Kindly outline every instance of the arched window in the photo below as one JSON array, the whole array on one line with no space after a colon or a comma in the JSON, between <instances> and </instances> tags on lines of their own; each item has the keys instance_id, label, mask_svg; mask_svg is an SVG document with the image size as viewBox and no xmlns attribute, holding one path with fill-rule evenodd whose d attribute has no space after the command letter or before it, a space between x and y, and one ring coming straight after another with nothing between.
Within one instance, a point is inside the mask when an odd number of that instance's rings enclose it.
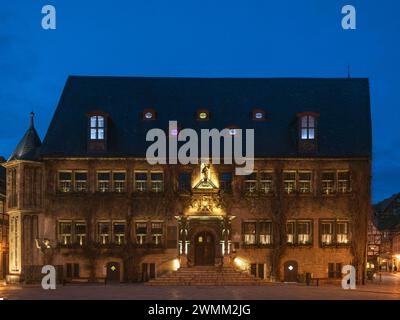
<instances>
[{"instance_id":1,"label":"arched window","mask_svg":"<svg viewBox=\"0 0 400 320\"><path fill-rule=\"evenodd\" d=\"M105 138L105 121L104 116L100 115L94 115L90 116L90 140L104 140Z\"/></svg>"}]
</instances>

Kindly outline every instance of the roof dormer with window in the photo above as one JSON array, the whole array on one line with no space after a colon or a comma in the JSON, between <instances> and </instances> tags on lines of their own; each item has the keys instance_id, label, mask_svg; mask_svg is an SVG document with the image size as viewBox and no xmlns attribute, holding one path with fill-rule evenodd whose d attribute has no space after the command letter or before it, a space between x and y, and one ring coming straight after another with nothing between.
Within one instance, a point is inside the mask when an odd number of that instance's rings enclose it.
<instances>
[{"instance_id":1,"label":"roof dormer with window","mask_svg":"<svg viewBox=\"0 0 400 320\"><path fill-rule=\"evenodd\" d=\"M317 120L320 114L312 112L302 112L297 115L298 117L298 151L302 153L317 152L318 143L317 145L318 138L318 131Z\"/></svg>"},{"instance_id":2,"label":"roof dormer with window","mask_svg":"<svg viewBox=\"0 0 400 320\"><path fill-rule=\"evenodd\" d=\"M88 136L87 151L105 151L107 150L108 120L108 114L104 112L98 111L87 113L88 123Z\"/></svg>"}]
</instances>

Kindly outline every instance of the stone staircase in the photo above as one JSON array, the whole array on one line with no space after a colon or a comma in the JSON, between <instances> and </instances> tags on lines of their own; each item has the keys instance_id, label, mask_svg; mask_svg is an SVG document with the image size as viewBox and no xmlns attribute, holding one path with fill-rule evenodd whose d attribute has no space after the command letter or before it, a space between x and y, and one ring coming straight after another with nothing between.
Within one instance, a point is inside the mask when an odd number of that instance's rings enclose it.
<instances>
[{"instance_id":1,"label":"stone staircase","mask_svg":"<svg viewBox=\"0 0 400 320\"><path fill-rule=\"evenodd\" d=\"M148 285L172 285L195 286L217 286L222 285L231 286L238 285L236 286L245 285L259 285L266 284L266 281L255 277L247 273L237 270L231 266L218 267L210 266L196 266L194 267L182 267L176 271L161 276L146 283Z\"/></svg>"}]
</instances>

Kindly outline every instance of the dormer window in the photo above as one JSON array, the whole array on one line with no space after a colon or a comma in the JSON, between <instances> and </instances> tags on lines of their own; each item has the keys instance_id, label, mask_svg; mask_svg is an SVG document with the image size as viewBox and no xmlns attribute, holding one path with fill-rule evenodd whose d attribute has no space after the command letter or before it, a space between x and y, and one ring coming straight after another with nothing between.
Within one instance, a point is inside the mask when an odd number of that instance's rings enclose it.
<instances>
[{"instance_id":1,"label":"dormer window","mask_svg":"<svg viewBox=\"0 0 400 320\"><path fill-rule=\"evenodd\" d=\"M253 109L252 114L252 119L255 121L265 121L266 117L266 112L264 110L258 109Z\"/></svg>"},{"instance_id":2,"label":"dormer window","mask_svg":"<svg viewBox=\"0 0 400 320\"><path fill-rule=\"evenodd\" d=\"M108 114L104 112L99 111L96 111L85 114L88 118L88 143L87 145L88 151L102 151L106 150L107 144L107 132Z\"/></svg>"},{"instance_id":3,"label":"dormer window","mask_svg":"<svg viewBox=\"0 0 400 320\"><path fill-rule=\"evenodd\" d=\"M208 110L204 109L201 109L197 110L197 120L202 121L204 121L209 120L210 116L210 114Z\"/></svg>"},{"instance_id":4,"label":"dormer window","mask_svg":"<svg viewBox=\"0 0 400 320\"><path fill-rule=\"evenodd\" d=\"M305 153L316 152L318 148L317 139L318 141L318 120L319 114L312 112L303 112L298 114L298 144L299 152Z\"/></svg>"},{"instance_id":5,"label":"dormer window","mask_svg":"<svg viewBox=\"0 0 400 320\"><path fill-rule=\"evenodd\" d=\"M315 116L311 115L305 115L301 117L301 139L304 140L311 140L315 139Z\"/></svg>"},{"instance_id":6,"label":"dormer window","mask_svg":"<svg viewBox=\"0 0 400 320\"><path fill-rule=\"evenodd\" d=\"M94 115L90 117L90 139L93 140L104 140L105 125L104 116L100 115Z\"/></svg>"},{"instance_id":7,"label":"dormer window","mask_svg":"<svg viewBox=\"0 0 400 320\"><path fill-rule=\"evenodd\" d=\"M234 136L238 133L238 129L240 129L236 126L232 125L233 126L229 126L227 127L229 135Z\"/></svg>"},{"instance_id":8,"label":"dormer window","mask_svg":"<svg viewBox=\"0 0 400 320\"><path fill-rule=\"evenodd\" d=\"M143 111L142 118L144 120L155 120L156 118L156 114L155 110L151 109L146 109Z\"/></svg>"}]
</instances>

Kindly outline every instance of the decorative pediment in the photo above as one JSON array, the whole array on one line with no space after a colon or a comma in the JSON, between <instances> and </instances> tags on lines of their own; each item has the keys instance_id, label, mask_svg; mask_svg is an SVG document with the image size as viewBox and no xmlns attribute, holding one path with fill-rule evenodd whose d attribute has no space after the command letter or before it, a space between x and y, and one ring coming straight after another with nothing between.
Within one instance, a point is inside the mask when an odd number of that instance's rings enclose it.
<instances>
[{"instance_id":1,"label":"decorative pediment","mask_svg":"<svg viewBox=\"0 0 400 320\"><path fill-rule=\"evenodd\" d=\"M194 187L194 191L198 191L202 192L206 191L207 192L214 191L218 191L218 188L210 178L210 166L211 165L202 163L201 165L200 172L201 179L200 180Z\"/></svg>"}]
</instances>

